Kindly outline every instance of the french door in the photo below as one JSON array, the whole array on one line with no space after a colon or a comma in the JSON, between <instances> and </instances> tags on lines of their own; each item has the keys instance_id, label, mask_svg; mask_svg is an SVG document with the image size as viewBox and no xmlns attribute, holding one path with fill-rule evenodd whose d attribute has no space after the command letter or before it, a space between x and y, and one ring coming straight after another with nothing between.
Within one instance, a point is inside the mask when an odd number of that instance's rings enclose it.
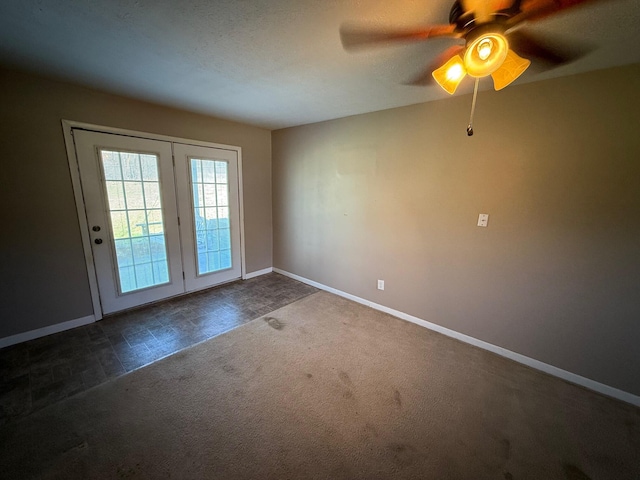
<instances>
[{"instance_id":1,"label":"french door","mask_svg":"<svg viewBox=\"0 0 640 480\"><path fill-rule=\"evenodd\" d=\"M241 276L238 179L237 151L192 146L183 144L174 144L176 184L180 186L189 185L189 188L178 188L178 202L181 221L183 264L186 292L204 288L213 284L232 280Z\"/></svg>"},{"instance_id":2,"label":"french door","mask_svg":"<svg viewBox=\"0 0 640 480\"><path fill-rule=\"evenodd\" d=\"M73 131L87 222L102 311L107 314L235 279L241 277L238 165L237 151L74 129Z\"/></svg>"}]
</instances>

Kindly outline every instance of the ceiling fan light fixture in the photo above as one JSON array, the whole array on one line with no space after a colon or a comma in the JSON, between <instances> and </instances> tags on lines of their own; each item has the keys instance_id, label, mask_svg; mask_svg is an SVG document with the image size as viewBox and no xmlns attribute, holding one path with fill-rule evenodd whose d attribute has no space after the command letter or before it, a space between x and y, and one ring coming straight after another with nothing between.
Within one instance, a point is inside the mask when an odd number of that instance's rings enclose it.
<instances>
[{"instance_id":1,"label":"ceiling fan light fixture","mask_svg":"<svg viewBox=\"0 0 640 480\"><path fill-rule=\"evenodd\" d=\"M509 48L507 40L501 33L490 32L480 35L468 43L464 56L464 63L466 71L470 76L478 78L488 76L500 68L506 58Z\"/></svg>"},{"instance_id":2,"label":"ceiling fan light fixture","mask_svg":"<svg viewBox=\"0 0 640 480\"><path fill-rule=\"evenodd\" d=\"M517 79L528 68L532 61L521 57L511 50L509 50L505 59L501 67L491 74L494 83L494 87L496 91L503 89Z\"/></svg>"},{"instance_id":3,"label":"ceiling fan light fixture","mask_svg":"<svg viewBox=\"0 0 640 480\"><path fill-rule=\"evenodd\" d=\"M432 72L432 75L434 79L444 90L450 94L454 93L459 85L466 75L466 69L462 57L459 55L454 55L443 65Z\"/></svg>"}]
</instances>

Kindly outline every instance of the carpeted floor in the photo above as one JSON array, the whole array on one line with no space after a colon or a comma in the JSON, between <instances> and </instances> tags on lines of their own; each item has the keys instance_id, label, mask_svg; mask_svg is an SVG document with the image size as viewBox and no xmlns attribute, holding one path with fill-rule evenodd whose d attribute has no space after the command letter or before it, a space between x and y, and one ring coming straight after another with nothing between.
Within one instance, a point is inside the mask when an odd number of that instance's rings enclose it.
<instances>
[{"instance_id":1,"label":"carpeted floor","mask_svg":"<svg viewBox=\"0 0 640 480\"><path fill-rule=\"evenodd\" d=\"M640 409L602 396L406 322L321 291L227 333L49 407L19 421L5 425L0 433L2 478L64 478L359 479L516 479L622 480L640 478Z\"/></svg>"}]
</instances>

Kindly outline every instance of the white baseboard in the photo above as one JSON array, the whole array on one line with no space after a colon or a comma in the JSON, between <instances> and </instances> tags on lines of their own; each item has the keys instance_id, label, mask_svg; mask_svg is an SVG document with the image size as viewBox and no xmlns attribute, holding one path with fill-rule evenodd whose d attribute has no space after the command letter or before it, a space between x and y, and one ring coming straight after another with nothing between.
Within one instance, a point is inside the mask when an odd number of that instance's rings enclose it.
<instances>
[{"instance_id":1,"label":"white baseboard","mask_svg":"<svg viewBox=\"0 0 640 480\"><path fill-rule=\"evenodd\" d=\"M273 268L274 272L278 273L337 295L424 327L450 337L483 349L559 378L602 394L625 402L640 407L640 396L629 393L565 370L489 343L410 315L333 288L277 268Z\"/></svg>"},{"instance_id":2,"label":"white baseboard","mask_svg":"<svg viewBox=\"0 0 640 480\"><path fill-rule=\"evenodd\" d=\"M243 276L243 280L245 280L253 278L273 272L273 268L269 267L258 271L250 272L252 273L247 273Z\"/></svg>"},{"instance_id":3,"label":"white baseboard","mask_svg":"<svg viewBox=\"0 0 640 480\"><path fill-rule=\"evenodd\" d=\"M42 337L74 328L95 322L95 317L91 315L88 316L64 322L34 330L29 331L7 337L0 338L0 348L6 347L27 341Z\"/></svg>"}]
</instances>

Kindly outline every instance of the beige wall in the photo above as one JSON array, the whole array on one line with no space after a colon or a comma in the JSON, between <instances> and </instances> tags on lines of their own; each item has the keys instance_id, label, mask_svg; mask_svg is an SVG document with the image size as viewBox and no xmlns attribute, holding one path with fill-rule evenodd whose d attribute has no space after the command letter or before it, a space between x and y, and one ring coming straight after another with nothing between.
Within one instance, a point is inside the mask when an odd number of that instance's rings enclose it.
<instances>
[{"instance_id":1,"label":"beige wall","mask_svg":"<svg viewBox=\"0 0 640 480\"><path fill-rule=\"evenodd\" d=\"M271 133L267 130L132 100L12 71L0 70L0 223L2 230L0 237L0 278L2 282L0 305L0 338L93 314L88 282L61 123L64 119L238 146L242 147L246 253L247 272L252 272L272 266L271 195Z\"/></svg>"},{"instance_id":2,"label":"beige wall","mask_svg":"<svg viewBox=\"0 0 640 480\"><path fill-rule=\"evenodd\" d=\"M640 148L640 64L540 83L509 87L501 92L480 92L473 138L465 134L472 98L464 96L273 132L274 266L293 273L640 396ZM489 228L476 227L478 213L490 213ZM376 291L376 279L386 280L386 291Z\"/></svg>"}]
</instances>

